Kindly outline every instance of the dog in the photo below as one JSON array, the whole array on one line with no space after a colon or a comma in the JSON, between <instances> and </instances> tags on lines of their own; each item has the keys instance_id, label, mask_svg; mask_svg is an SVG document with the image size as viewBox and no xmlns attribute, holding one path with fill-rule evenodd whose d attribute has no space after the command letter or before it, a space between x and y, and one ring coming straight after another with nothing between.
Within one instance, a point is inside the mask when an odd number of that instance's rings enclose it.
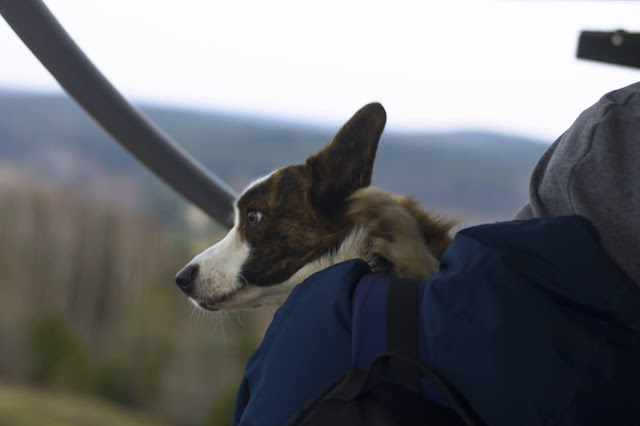
<instances>
[{"instance_id":1,"label":"dog","mask_svg":"<svg viewBox=\"0 0 640 426\"><path fill-rule=\"evenodd\" d=\"M452 240L451 232L457 221L422 209L418 203L409 197L391 194L370 186L378 143L386 122L386 112L378 102L362 107L338 132L328 146L308 158L305 163L281 168L251 183L235 202L233 227L223 239L191 260L176 276L176 283L195 305L206 310L216 311L249 309L264 305L281 305L295 286L314 273L340 262L358 258L365 260L376 273L404 278L427 278L439 269L439 259Z\"/></svg>"}]
</instances>

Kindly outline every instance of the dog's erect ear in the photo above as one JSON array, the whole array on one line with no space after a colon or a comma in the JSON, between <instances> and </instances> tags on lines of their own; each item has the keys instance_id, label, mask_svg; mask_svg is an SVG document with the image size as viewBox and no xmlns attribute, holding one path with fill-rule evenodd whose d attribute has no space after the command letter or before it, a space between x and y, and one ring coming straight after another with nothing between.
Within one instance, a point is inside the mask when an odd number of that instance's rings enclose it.
<instances>
[{"instance_id":1,"label":"dog's erect ear","mask_svg":"<svg viewBox=\"0 0 640 426\"><path fill-rule=\"evenodd\" d=\"M386 121L386 112L380 103L371 103L360 109L339 131L328 146L318 153L308 158L306 163L310 168L312 175L311 200L314 205L325 211L340 208L344 205L345 199L356 190L370 185L378 143Z\"/></svg>"}]
</instances>

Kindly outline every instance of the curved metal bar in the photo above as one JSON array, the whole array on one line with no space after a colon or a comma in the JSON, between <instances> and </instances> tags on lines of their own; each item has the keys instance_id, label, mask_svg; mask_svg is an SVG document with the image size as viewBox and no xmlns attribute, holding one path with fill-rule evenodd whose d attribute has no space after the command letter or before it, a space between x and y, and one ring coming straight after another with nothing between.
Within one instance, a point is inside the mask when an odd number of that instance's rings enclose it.
<instances>
[{"instance_id":1,"label":"curved metal bar","mask_svg":"<svg viewBox=\"0 0 640 426\"><path fill-rule=\"evenodd\" d=\"M99 71L65 31L41 0L0 0L0 13L16 33L71 97L126 149L140 161L179 193L222 224L228 227L228 220L233 210L233 204L236 194L227 184L209 171L127 101Z\"/></svg>"}]
</instances>

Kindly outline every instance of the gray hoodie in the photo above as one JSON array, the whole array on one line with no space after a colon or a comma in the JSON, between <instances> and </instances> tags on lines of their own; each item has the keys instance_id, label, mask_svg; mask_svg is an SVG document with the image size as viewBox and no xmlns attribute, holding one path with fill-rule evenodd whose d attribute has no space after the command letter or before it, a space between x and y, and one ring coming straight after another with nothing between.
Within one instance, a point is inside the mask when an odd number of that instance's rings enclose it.
<instances>
[{"instance_id":1,"label":"gray hoodie","mask_svg":"<svg viewBox=\"0 0 640 426\"><path fill-rule=\"evenodd\" d=\"M587 217L597 228L604 248L618 265L640 286L640 82L609 93L583 112L574 123L543 155L533 171L530 183L530 201L516 215L515 219L577 214Z\"/></svg>"}]
</instances>

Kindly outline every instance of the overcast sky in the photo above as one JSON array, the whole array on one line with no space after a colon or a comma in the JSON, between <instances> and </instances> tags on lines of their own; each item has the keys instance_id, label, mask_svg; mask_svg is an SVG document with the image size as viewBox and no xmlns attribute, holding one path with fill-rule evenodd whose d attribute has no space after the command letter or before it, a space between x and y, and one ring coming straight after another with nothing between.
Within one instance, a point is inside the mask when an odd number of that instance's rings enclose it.
<instances>
[{"instance_id":1,"label":"overcast sky","mask_svg":"<svg viewBox=\"0 0 640 426\"><path fill-rule=\"evenodd\" d=\"M220 1L208 0L46 0L46 4L95 63L124 94L132 100L211 109L220 109L340 125L361 105L374 100L382 102L388 113L388 126L395 129L484 129L523 134L551 141L570 125L578 114L605 93L640 80L640 71L574 59L578 36L581 29L640 31L640 2L588 1L534 1L448 0L432 1L268 0ZM16 37L4 21L0 20L0 88L60 90L55 82Z\"/></svg>"}]
</instances>

